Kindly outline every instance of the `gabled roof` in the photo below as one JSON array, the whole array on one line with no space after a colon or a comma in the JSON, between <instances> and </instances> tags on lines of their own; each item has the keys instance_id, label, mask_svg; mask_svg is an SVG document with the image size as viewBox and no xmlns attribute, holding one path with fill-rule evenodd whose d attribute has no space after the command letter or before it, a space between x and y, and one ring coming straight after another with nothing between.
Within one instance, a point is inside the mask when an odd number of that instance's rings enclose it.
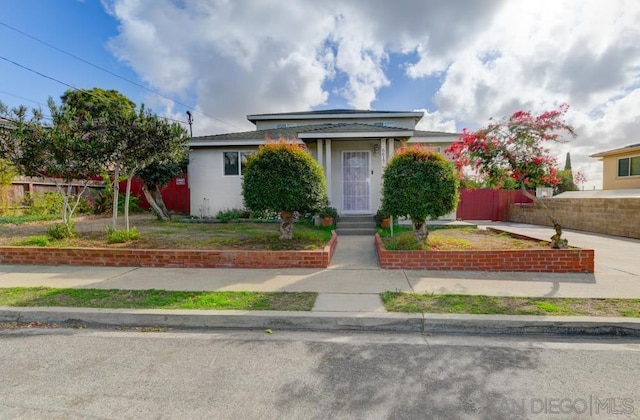
<instances>
[{"instance_id":1,"label":"gabled roof","mask_svg":"<svg viewBox=\"0 0 640 420\"><path fill-rule=\"evenodd\" d=\"M257 144L263 144L266 138L276 140L282 137L288 139L296 138L303 139L346 138L375 138L380 137L409 138L414 135L414 131L402 128L376 126L371 124L353 123L330 123L326 124L303 125L278 129L257 130L244 132L195 137L190 140L190 147L208 146L237 145L244 141L246 145Z\"/></svg>"},{"instance_id":2,"label":"gabled roof","mask_svg":"<svg viewBox=\"0 0 640 420\"><path fill-rule=\"evenodd\" d=\"M308 111L298 112L259 114L247 115L248 120L255 124L257 121L274 120L290 120L313 119L322 119L337 118L344 119L367 118L382 118L397 117L412 118L416 121L420 120L423 116L423 112L417 111L386 111L364 110L342 109L330 109L326 110Z\"/></svg>"},{"instance_id":3,"label":"gabled roof","mask_svg":"<svg viewBox=\"0 0 640 420\"><path fill-rule=\"evenodd\" d=\"M625 153L634 152L640 152L640 143L629 145L622 148L614 149L590 155L590 156L595 158L621 154Z\"/></svg>"}]
</instances>

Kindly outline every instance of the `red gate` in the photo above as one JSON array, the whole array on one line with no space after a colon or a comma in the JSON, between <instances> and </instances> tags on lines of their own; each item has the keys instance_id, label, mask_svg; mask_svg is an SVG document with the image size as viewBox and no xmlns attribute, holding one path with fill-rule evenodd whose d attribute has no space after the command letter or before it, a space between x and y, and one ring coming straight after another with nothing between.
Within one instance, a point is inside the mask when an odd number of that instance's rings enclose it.
<instances>
[{"instance_id":1,"label":"red gate","mask_svg":"<svg viewBox=\"0 0 640 420\"><path fill-rule=\"evenodd\" d=\"M456 213L456 218L463 220L481 220L506 221L508 215L509 205L513 203L530 203L533 201L525 196L522 191L518 190L470 189L460 190L460 199Z\"/></svg>"}]
</instances>

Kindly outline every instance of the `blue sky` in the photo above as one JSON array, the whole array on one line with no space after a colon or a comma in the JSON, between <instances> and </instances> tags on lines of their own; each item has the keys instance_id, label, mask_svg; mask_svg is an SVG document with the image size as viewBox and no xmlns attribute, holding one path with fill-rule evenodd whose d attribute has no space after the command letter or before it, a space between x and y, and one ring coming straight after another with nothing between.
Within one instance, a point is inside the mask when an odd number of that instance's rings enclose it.
<instances>
[{"instance_id":1,"label":"blue sky","mask_svg":"<svg viewBox=\"0 0 640 420\"><path fill-rule=\"evenodd\" d=\"M10 26L135 82L144 84L140 77L128 66L118 61L105 47L109 39L117 35L118 20L106 13L100 2L93 0L82 2L74 0L48 1L36 0L3 0L0 22ZM144 90L53 49L0 24L0 36L2 40L1 56L61 81L80 88L101 87L107 89L117 89L138 103L142 100ZM11 95L15 95L45 104L49 96L57 100L68 87L0 59L0 100L9 105L23 104L31 106L39 105Z\"/></svg>"},{"instance_id":2,"label":"blue sky","mask_svg":"<svg viewBox=\"0 0 640 420\"><path fill-rule=\"evenodd\" d=\"M452 2L433 0L372 1L254 0L215 1L141 0L2 0L0 20L0 56L79 88L117 89L138 104L144 103L160 114L184 121L188 104L194 113L194 134L199 135L252 129L246 114L333 108L356 108L390 110L425 110L420 130L459 131L465 127L472 129L520 109L542 112L566 102L571 106L568 117L578 133L578 139L552 148L562 166L565 153L571 151L573 166L587 175L586 188L600 188L601 164L589 154L638 142L640 127L640 4L632 0L582 0L578 9L571 0L475 0ZM67 87L0 59L0 101L9 105L46 103L48 96L57 100ZM136 83L129 83L46 46L3 25L9 25Z\"/></svg>"}]
</instances>

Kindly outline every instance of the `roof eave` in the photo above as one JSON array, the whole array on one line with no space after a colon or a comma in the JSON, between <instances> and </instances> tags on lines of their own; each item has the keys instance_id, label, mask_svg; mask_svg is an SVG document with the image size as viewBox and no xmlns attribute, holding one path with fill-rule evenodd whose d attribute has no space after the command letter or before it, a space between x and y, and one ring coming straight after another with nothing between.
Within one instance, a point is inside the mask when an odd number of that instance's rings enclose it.
<instances>
[{"instance_id":1,"label":"roof eave","mask_svg":"<svg viewBox=\"0 0 640 420\"><path fill-rule=\"evenodd\" d=\"M362 138L409 138L413 135L413 131L409 130L404 131L390 131L368 132L303 132L298 134L298 138L303 139L331 139Z\"/></svg>"},{"instance_id":2,"label":"roof eave","mask_svg":"<svg viewBox=\"0 0 640 420\"><path fill-rule=\"evenodd\" d=\"M638 147L628 147L610 150L608 151L597 153L590 155L589 156L589 157L596 158L601 158L609 156L624 154L626 154L630 152L640 152L640 146L636 146Z\"/></svg>"},{"instance_id":3,"label":"roof eave","mask_svg":"<svg viewBox=\"0 0 640 420\"><path fill-rule=\"evenodd\" d=\"M377 112L373 111L368 113L344 114L340 113L330 114L315 114L311 112L307 114L259 114L247 115L247 119L254 124L258 121L289 120L327 119L355 119L364 118L368 119L385 118L413 118L417 122L424 116L423 112Z\"/></svg>"}]
</instances>

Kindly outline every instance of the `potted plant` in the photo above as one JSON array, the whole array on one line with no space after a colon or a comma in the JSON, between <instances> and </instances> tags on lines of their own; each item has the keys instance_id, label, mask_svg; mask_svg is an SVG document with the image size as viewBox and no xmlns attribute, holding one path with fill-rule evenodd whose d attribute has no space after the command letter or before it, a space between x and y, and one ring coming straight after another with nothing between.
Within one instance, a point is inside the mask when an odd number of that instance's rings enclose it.
<instances>
[{"instance_id":1,"label":"potted plant","mask_svg":"<svg viewBox=\"0 0 640 420\"><path fill-rule=\"evenodd\" d=\"M329 206L325 206L319 210L318 215L322 221L322 226L329 226L333 225L335 220L339 216L336 208Z\"/></svg>"},{"instance_id":2,"label":"potted plant","mask_svg":"<svg viewBox=\"0 0 640 420\"><path fill-rule=\"evenodd\" d=\"M391 224L391 222L390 215L385 212L382 211L382 209L379 209L375 215L374 217L376 222L376 225L382 228L390 228Z\"/></svg>"}]
</instances>

